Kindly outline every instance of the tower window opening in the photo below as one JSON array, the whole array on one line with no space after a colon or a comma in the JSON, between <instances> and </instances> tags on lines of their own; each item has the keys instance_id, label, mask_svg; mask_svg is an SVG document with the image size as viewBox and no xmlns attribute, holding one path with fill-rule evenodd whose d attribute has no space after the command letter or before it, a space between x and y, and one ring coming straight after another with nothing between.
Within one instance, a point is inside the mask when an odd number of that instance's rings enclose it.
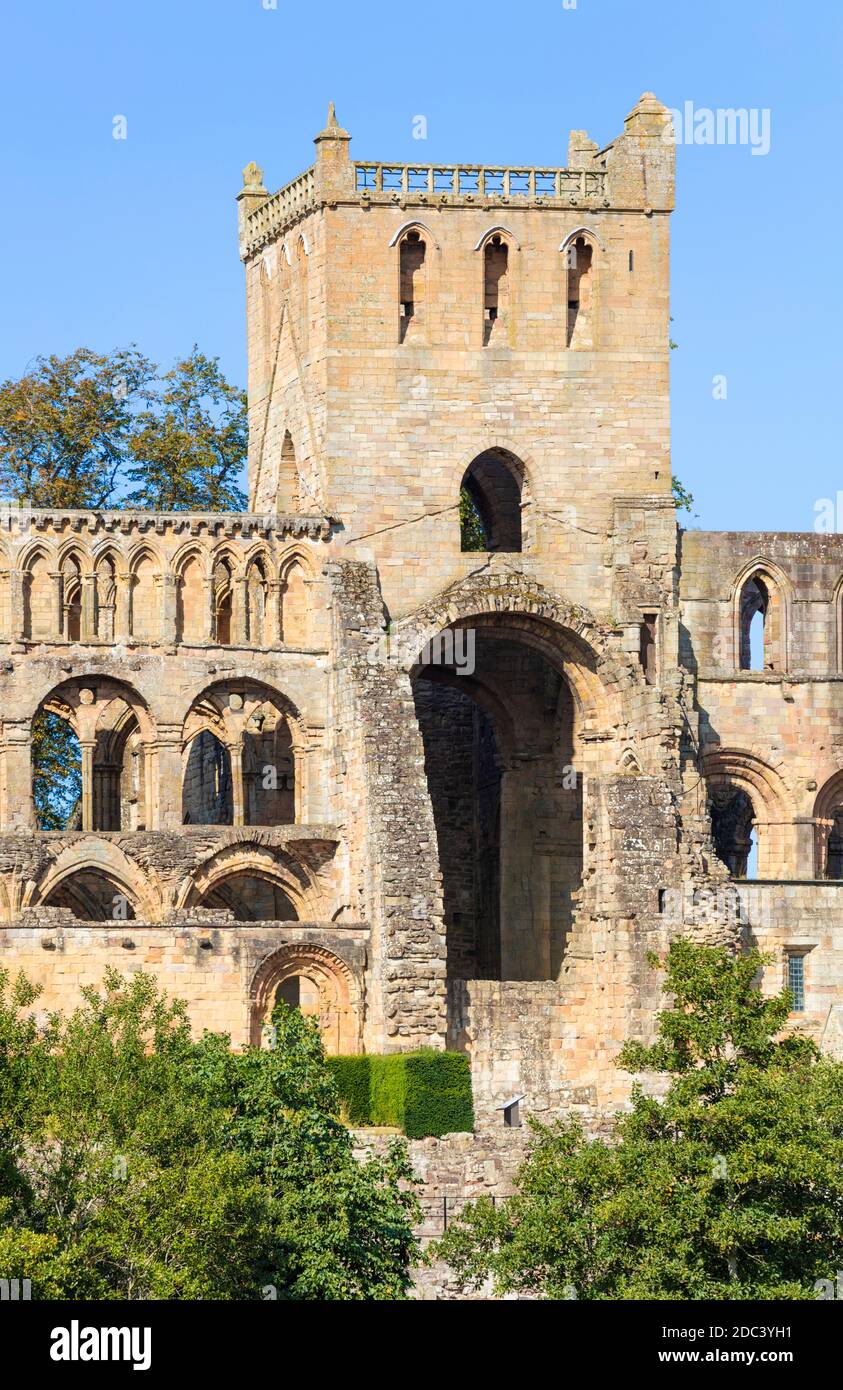
<instances>
[{"instance_id":1,"label":"tower window opening","mask_svg":"<svg viewBox=\"0 0 843 1390\"><path fill-rule=\"evenodd\" d=\"M410 231L403 239L400 246L400 320L401 342L406 337L411 322L421 310L424 298L424 271L426 251L426 244L417 231Z\"/></svg>"},{"instance_id":2,"label":"tower window opening","mask_svg":"<svg viewBox=\"0 0 843 1390\"><path fill-rule=\"evenodd\" d=\"M644 613L640 629L640 643L639 656L646 683L652 685L656 683L657 675L657 627L658 615L654 613Z\"/></svg>"},{"instance_id":3,"label":"tower window opening","mask_svg":"<svg viewBox=\"0 0 843 1390\"><path fill-rule=\"evenodd\" d=\"M496 325L506 312L508 295L508 245L499 234L495 234L486 245L484 253L484 346L489 343Z\"/></svg>"}]
</instances>

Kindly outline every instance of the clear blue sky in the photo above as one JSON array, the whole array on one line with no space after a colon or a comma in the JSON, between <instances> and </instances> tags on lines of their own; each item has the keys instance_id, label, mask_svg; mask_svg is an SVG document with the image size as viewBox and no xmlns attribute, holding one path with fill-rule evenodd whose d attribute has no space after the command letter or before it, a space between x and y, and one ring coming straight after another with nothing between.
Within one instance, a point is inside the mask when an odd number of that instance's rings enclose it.
<instances>
[{"instance_id":1,"label":"clear blue sky","mask_svg":"<svg viewBox=\"0 0 843 1390\"><path fill-rule=\"evenodd\" d=\"M308 166L331 98L360 158L564 165L569 127L584 128L602 145L621 131L623 116L648 88L670 107L769 109L772 145L766 157L739 146L680 146L678 200L673 235L673 467L696 497L697 525L721 529L812 529L815 499L843 491L843 460L837 414L841 390L841 179L843 8L837 0L800 5L790 0L580 0L570 9L560 0L386 3L381 0L276 0L150 0L6 0L4 15L2 289L1 377L20 375L35 354L136 344L162 364L198 342L234 380L245 383L243 276L237 254L235 197L243 164L255 158L272 190ZM414 115L428 118L427 143L411 138ZM118 114L127 118L128 139L114 140L111 123ZM714 376L727 376L727 400L712 397Z\"/></svg>"}]
</instances>

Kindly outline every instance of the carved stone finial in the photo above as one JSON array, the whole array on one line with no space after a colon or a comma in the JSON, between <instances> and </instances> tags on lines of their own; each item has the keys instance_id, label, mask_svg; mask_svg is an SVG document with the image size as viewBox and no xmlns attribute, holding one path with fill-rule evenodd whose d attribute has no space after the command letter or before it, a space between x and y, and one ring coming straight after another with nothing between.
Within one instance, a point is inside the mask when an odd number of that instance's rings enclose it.
<instances>
[{"instance_id":1,"label":"carved stone finial","mask_svg":"<svg viewBox=\"0 0 843 1390\"><path fill-rule=\"evenodd\" d=\"M316 138L318 141L334 139L335 140L350 140L350 136L348 132L340 126L336 114L335 105L332 100L329 104L327 123L326 126Z\"/></svg>"},{"instance_id":2,"label":"carved stone finial","mask_svg":"<svg viewBox=\"0 0 843 1390\"><path fill-rule=\"evenodd\" d=\"M263 190L263 170L252 160L243 170L243 183L245 188L257 190Z\"/></svg>"}]
</instances>

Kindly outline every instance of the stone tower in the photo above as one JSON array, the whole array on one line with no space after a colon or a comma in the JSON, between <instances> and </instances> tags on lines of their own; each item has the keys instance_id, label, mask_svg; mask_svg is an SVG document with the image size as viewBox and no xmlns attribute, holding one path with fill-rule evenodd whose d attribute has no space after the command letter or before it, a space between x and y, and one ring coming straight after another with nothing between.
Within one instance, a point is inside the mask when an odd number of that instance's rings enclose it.
<instances>
[{"instance_id":1,"label":"stone tower","mask_svg":"<svg viewBox=\"0 0 843 1390\"><path fill-rule=\"evenodd\" d=\"M277 998L317 1014L330 1051L460 1048L470 1055L480 1127L501 1121L496 1106L518 1093L533 1114L574 1108L596 1118L624 1099L629 1082L613 1063L624 1038L652 1034L660 980L647 959L679 932L732 946L755 939L773 954L764 989L791 980L802 1024L829 1049L841 1050L843 953L837 898L843 878L843 541L840 536L685 532L677 528L668 455L669 233L675 163L668 111L646 93L606 149L573 131L565 168L398 165L356 160L332 110L310 169L271 196L251 163L237 205L247 291L251 511L215 515L7 510L0 520L0 961L43 985L42 1007L72 1007L108 966L155 971L167 991L187 999L192 1021L255 1044ZM38 824L32 791L33 747L44 718L64 720L77 744L82 792L63 825Z\"/></svg>"}]
</instances>

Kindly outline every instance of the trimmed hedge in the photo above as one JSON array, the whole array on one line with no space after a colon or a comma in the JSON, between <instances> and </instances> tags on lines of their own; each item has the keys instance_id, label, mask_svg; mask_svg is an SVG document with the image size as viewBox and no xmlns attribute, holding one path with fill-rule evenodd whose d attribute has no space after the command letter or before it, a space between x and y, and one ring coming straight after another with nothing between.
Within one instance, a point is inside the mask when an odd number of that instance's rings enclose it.
<instances>
[{"instance_id":1,"label":"trimmed hedge","mask_svg":"<svg viewBox=\"0 0 843 1390\"><path fill-rule=\"evenodd\" d=\"M327 1059L338 1088L344 1115L349 1124L398 1127L409 1138L438 1137L447 1133L473 1130L474 1121L469 1061L466 1055L426 1049L418 1052L380 1055L332 1056Z\"/></svg>"}]
</instances>

